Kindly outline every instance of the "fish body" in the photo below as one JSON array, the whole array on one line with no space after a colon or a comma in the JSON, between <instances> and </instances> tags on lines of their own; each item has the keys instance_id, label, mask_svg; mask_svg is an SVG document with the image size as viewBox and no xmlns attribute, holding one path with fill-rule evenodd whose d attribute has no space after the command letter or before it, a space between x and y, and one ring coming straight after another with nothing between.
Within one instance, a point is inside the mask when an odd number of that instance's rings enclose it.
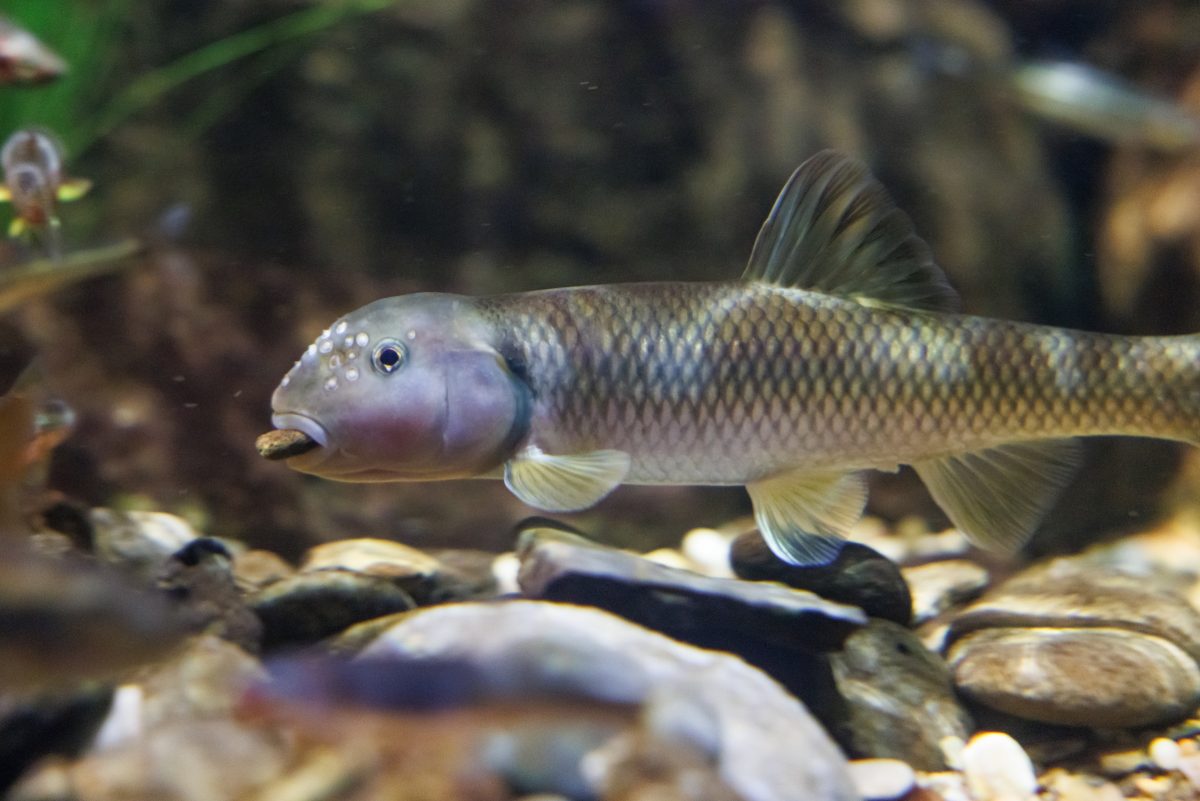
<instances>
[{"instance_id":1,"label":"fish body","mask_svg":"<svg viewBox=\"0 0 1200 801\"><path fill-rule=\"evenodd\" d=\"M380 300L344 317L318 339L285 377L273 399L275 427L302 432L320 447L287 460L298 470L348 481L420 480L474 476L502 477L516 496L541 510L566 511L589 507L621 483L746 485L759 527L777 556L799 565L829 562L866 501L863 471L912 464L953 521L978 543L1012 549L1029 536L1078 461L1072 436L1122 434L1200 442L1200 337L1120 337L972 317L950 312L954 296L909 222L860 163L834 153L822 153L796 171L764 225L741 282L673 282L579 287L478 298L426 293Z\"/></svg>"},{"instance_id":2,"label":"fish body","mask_svg":"<svg viewBox=\"0 0 1200 801\"><path fill-rule=\"evenodd\" d=\"M66 72L67 66L65 62L31 33L5 17L0 16L0 85L19 84L38 84L52 81Z\"/></svg>"},{"instance_id":3,"label":"fish body","mask_svg":"<svg viewBox=\"0 0 1200 801\"><path fill-rule=\"evenodd\" d=\"M748 484L787 470L883 469L1024 440L1118 433L1186 440L1200 437L1200 347L1194 337L1130 338L956 315L932 315L866 306L851 300L793 288L732 282L610 285L501 296L467 303L491 327L491 340L511 363L519 365L532 398L528 440L547 453L582 453L613 447L630 455L626 484Z\"/></svg>"},{"instance_id":4,"label":"fish body","mask_svg":"<svg viewBox=\"0 0 1200 801\"><path fill-rule=\"evenodd\" d=\"M43 239L51 256L58 259L61 255L60 231L61 223L58 214L58 202L78 199L90 189L90 182L85 179L67 178L64 172L64 157L62 147L52 135L45 131L36 129L23 129L11 135L0 152L0 164L4 172L4 186L0 188L0 201L9 201L13 206L15 214L9 230L11 238L29 236Z\"/></svg>"}]
</instances>

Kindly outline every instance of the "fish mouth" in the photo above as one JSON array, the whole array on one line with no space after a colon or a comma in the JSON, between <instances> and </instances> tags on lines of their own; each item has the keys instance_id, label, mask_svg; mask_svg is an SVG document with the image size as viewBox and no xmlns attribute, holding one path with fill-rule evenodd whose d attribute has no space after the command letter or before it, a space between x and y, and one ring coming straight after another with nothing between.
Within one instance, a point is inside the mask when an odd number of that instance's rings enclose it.
<instances>
[{"instance_id":1,"label":"fish mouth","mask_svg":"<svg viewBox=\"0 0 1200 801\"><path fill-rule=\"evenodd\" d=\"M286 460L289 466L302 471L308 471L327 459L333 452L328 446L330 438L328 431L312 417L296 412L280 412L272 415L272 424L276 429L259 437L256 444L261 455L271 460Z\"/></svg>"}]
</instances>

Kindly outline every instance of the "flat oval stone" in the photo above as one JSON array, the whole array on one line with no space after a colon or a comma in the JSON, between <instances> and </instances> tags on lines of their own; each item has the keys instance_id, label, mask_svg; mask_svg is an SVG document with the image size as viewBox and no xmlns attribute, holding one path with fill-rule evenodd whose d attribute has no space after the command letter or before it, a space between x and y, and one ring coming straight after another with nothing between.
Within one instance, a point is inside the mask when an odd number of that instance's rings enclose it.
<instances>
[{"instance_id":1,"label":"flat oval stone","mask_svg":"<svg viewBox=\"0 0 1200 801\"><path fill-rule=\"evenodd\" d=\"M1005 583L957 616L951 625L948 637L949 643L972 631L1001 627L1070 628L1096 627L1117 628L1146 633L1170 641L1200 663L1200 614L1182 598L1156 588L1153 581L1143 576L1133 576L1079 564L1070 559L1057 559L1029 569Z\"/></svg>"},{"instance_id":2,"label":"flat oval stone","mask_svg":"<svg viewBox=\"0 0 1200 801\"><path fill-rule=\"evenodd\" d=\"M395 541L373 538L355 538L324 543L308 549L300 571L307 572L326 569L341 569L389 578L431 575L441 568L439 561L419 550Z\"/></svg>"},{"instance_id":3,"label":"flat oval stone","mask_svg":"<svg viewBox=\"0 0 1200 801\"><path fill-rule=\"evenodd\" d=\"M355 538L329 542L315 546L307 552L300 568L301 573L313 574L326 570L340 570L388 580L410 595L419 606L462 599L476 595L494 585L491 581L487 587L450 566L442 559L399 542L376 538ZM455 558L454 552L446 551L450 558Z\"/></svg>"},{"instance_id":4,"label":"flat oval stone","mask_svg":"<svg viewBox=\"0 0 1200 801\"><path fill-rule=\"evenodd\" d=\"M632 553L609 548L559 530L536 528L522 532L517 550L521 565L518 581L523 592L528 597L600 607L652 629L701 646L741 652L737 645L742 640L812 653L839 649L848 635L867 622L859 609L781 585L714 578L656 563Z\"/></svg>"},{"instance_id":5,"label":"flat oval stone","mask_svg":"<svg viewBox=\"0 0 1200 801\"><path fill-rule=\"evenodd\" d=\"M1200 699L1200 614L1182 598L1159 588L1151 577L1106 570L1075 558L1060 558L1036 565L1013 578L956 616L947 631L948 657L957 687L966 695L987 706L1025 718L1063 725L1109 727L1134 726L1168 722L1192 709Z\"/></svg>"},{"instance_id":6,"label":"flat oval stone","mask_svg":"<svg viewBox=\"0 0 1200 801\"><path fill-rule=\"evenodd\" d=\"M990 578L988 571L983 567L971 561L960 559L948 559L900 569L912 595L913 623L919 625L933 619L954 608L978 597L988 585Z\"/></svg>"},{"instance_id":7,"label":"flat oval stone","mask_svg":"<svg viewBox=\"0 0 1200 801\"><path fill-rule=\"evenodd\" d=\"M949 648L948 659L958 691L986 706L1023 718L1061 725L1104 727L1130 727L1165 722L1188 713L1200 700L1200 669L1189 655L1168 640L1126 629L1092 627L1073 629L1035 627L979 630L962 637Z\"/></svg>"}]
</instances>

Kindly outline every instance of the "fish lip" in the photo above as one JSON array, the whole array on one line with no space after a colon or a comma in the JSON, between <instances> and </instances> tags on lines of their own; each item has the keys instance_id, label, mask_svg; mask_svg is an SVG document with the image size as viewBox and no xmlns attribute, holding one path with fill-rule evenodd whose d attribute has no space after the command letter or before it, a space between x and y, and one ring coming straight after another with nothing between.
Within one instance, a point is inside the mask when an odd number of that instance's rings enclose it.
<instances>
[{"instance_id":1,"label":"fish lip","mask_svg":"<svg viewBox=\"0 0 1200 801\"><path fill-rule=\"evenodd\" d=\"M318 443L321 448L328 448L329 432L318 422L313 418L302 413L291 411L273 413L271 420L274 427L281 430L288 429L299 430Z\"/></svg>"},{"instance_id":2,"label":"fish lip","mask_svg":"<svg viewBox=\"0 0 1200 801\"><path fill-rule=\"evenodd\" d=\"M297 470L307 471L319 465L331 456L333 452L329 447L330 436L328 430L312 417L299 412L285 411L272 413L272 424L277 430L290 429L299 430L316 442L317 446L307 452L286 458L285 463Z\"/></svg>"}]
</instances>

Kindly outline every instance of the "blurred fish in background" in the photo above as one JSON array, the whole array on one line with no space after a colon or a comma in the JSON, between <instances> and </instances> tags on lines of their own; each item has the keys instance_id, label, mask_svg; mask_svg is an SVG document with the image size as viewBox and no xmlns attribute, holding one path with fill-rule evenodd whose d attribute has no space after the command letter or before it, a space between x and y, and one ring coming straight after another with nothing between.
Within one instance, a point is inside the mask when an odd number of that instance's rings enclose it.
<instances>
[{"instance_id":1,"label":"blurred fish in background","mask_svg":"<svg viewBox=\"0 0 1200 801\"><path fill-rule=\"evenodd\" d=\"M22 129L11 135L0 152L0 163L4 171L4 185L0 190L0 199L12 203L15 214L9 228L9 237L26 239L40 245L53 260L61 259L63 250L58 202L78 199L89 191L92 183L86 179L70 178L65 175L63 148L55 136L46 130Z\"/></svg>"},{"instance_id":2,"label":"blurred fish in background","mask_svg":"<svg viewBox=\"0 0 1200 801\"><path fill-rule=\"evenodd\" d=\"M67 71L66 62L29 32L8 18L0 15L0 85L19 84L41 84L55 80Z\"/></svg>"},{"instance_id":3,"label":"blurred fish in background","mask_svg":"<svg viewBox=\"0 0 1200 801\"><path fill-rule=\"evenodd\" d=\"M76 412L47 389L37 360L21 371L10 390L0 398L0 700L5 693L39 691L71 685L81 680L107 677L175 646L180 626L164 597L131 585L127 576L71 553L55 556L30 546L34 508L45 498L51 454L75 429ZM86 658L66 658L67 651ZM5 752L0 746L0 763Z\"/></svg>"},{"instance_id":4,"label":"blurred fish in background","mask_svg":"<svg viewBox=\"0 0 1200 801\"><path fill-rule=\"evenodd\" d=\"M28 496L44 488L48 464L52 451L69 436L75 424L75 412L69 405L48 392L36 359L20 373L7 393L0 397L0 542L7 538L19 541L25 539L22 530L30 528L24 522Z\"/></svg>"},{"instance_id":5,"label":"blurred fish in background","mask_svg":"<svg viewBox=\"0 0 1200 801\"><path fill-rule=\"evenodd\" d=\"M1060 127L1114 143L1145 146L1165 152L1173 152L1200 146L1200 117L1172 100L1146 91L1106 71L1073 61L1032 61L1019 66L1012 72L1011 81L1017 102L1027 111L1039 118Z\"/></svg>"}]
</instances>

